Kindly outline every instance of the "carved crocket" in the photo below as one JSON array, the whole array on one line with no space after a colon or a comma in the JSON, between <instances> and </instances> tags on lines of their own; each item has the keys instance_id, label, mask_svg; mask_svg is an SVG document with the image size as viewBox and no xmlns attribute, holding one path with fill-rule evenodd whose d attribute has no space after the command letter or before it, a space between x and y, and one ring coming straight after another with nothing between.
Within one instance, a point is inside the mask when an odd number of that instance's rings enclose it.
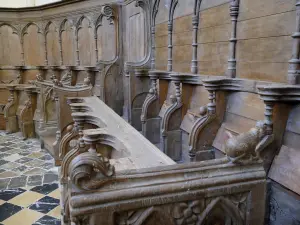
<instances>
[{"instance_id":1,"label":"carved crocket","mask_svg":"<svg viewBox=\"0 0 300 225\"><path fill-rule=\"evenodd\" d=\"M256 127L251 129L247 132L241 134L237 136L232 136L232 134L228 133L230 137L226 142L224 148L226 154L229 159L232 163L246 163L255 160L259 160L261 151L268 145L273 141L273 135L267 135L266 130L266 126L262 120L256 123Z\"/></svg>"}]
</instances>

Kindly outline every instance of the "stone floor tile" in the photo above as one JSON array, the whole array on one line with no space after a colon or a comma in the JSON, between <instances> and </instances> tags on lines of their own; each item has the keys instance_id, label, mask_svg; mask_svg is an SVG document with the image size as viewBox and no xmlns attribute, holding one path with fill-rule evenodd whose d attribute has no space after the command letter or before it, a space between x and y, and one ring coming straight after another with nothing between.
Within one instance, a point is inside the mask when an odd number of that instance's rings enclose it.
<instances>
[{"instance_id":1,"label":"stone floor tile","mask_svg":"<svg viewBox=\"0 0 300 225\"><path fill-rule=\"evenodd\" d=\"M48 194L48 196L58 199L60 199L60 195L61 197L60 193L60 189L58 187L57 189Z\"/></svg>"},{"instance_id":2,"label":"stone floor tile","mask_svg":"<svg viewBox=\"0 0 300 225\"><path fill-rule=\"evenodd\" d=\"M12 189L0 190L0 199L6 201L8 201L13 198L25 192L27 190L20 188L16 189Z\"/></svg>"},{"instance_id":3,"label":"stone floor tile","mask_svg":"<svg viewBox=\"0 0 300 225\"><path fill-rule=\"evenodd\" d=\"M6 178L10 178L19 176L19 174L15 172L9 171L4 171L6 172L2 172L0 175L0 179Z\"/></svg>"},{"instance_id":4,"label":"stone floor tile","mask_svg":"<svg viewBox=\"0 0 300 225\"><path fill-rule=\"evenodd\" d=\"M50 162L52 163L48 162L40 166L42 168L46 170L48 170L52 168L54 168L54 162Z\"/></svg>"},{"instance_id":5,"label":"stone floor tile","mask_svg":"<svg viewBox=\"0 0 300 225\"><path fill-rule=\"evenodd\" d=\"M33 191L43 194L47 195L48 194L52 192L58 188L58 184L56 183L52 183L54 184L46 184L41 186L37 186L30 190Z\"/></svg>"},{"instance_id":6,"label":"stone floor tile","mask_svg":"<svg viewBox=\"0 0 300 225\"><path fill-rule=\"evenodd\" d=\"M27 207L32 204L39 200L40 199L44 197L44 195L36 192L27 191L13 198L8 201L9 203L23 207Z\"/></svg>"},{"instance_id":7,"label":"stone floor tile","mask_svg":"<svg viewBox=\"0 0 300 225\"><path fill-rule=\"evenodd\" d=\"M33 160L28 162L24 164L24 165L32 167L39 167L45 163L44 161L36 159Z\"/></svg>"},{"instance_id":8,"label":"stone floor tile","mask_svg":"<svg viewBox=\"0 0 300 225\"><path fill-rule=\"evenodd\" d=\"M61 224L60 220L57 219L53 217L47 215L43 217L36 222L37 223L31 224L34 225L61 225Z\"/></svg>"},{"instance_id":9,"label":"stone floor tile","mask_svg":"<svg viewBox=\"0 0 300 225\"><path fill-rule=\"evenodd\" d=\"M15 188L22 187L26 186L27 178L27 176L19 176L21 177L16 177L12 178L8 186L8 188Z\"/></svg>"},{"instance_id":10,"label":"stone floor tile","mask_svg":"<svg viewBox=\"0 0 300 225\"><path fill-rule=\"evenodd\" d=\"M31 186L35 186L42 185L43 177L42 175L32 175L34 176L29 176L28 178L27 185Z\"/></svg>"},{"instance_id":11,"label":"stone floor tile","mask_svg":"<svg viewBox=\"0 0 300 225\"><path fill-rule=\"evenodd\" d=\"M0 179L0 190L5 189L6 189L11 179L12 178L6 178L4 179Z\"/></svg>"},{"instance_id":12,"label":"stone floor tile","mask_svg":"<svg viewBox=\"0 0 300 225\"><path fill-rule=\"evenodd\" d=\"M62 207L58 206L57 207L50 211L47 215L51 216L55 218L60 219L61 217L61 208Z\"/></svg>"},{"instance_id":13,"label":"stone floor tile","mask_svg":"<svg viewBox=\"0 0 300 225\"><path fill-rule=\"evenodd\" d=\"M34 160L32 158L24 157L21 158L15 161L16 162L22 164L24 164L28 162Z\"/></svg>"},{"instance_id":14,"label":"stone floor tile","mask_svg":"<svg viewBox=\"0 0 300 225\"><path fill-rule=\"evenodd\" d=\"M8 161L1 159L0 162L0 166L4 166L3 165L8 163L10 161Z\"/></svg>"},{"instance_id":15,"label":"stone floor tile","mask_svg":"<svg viewBox=\"0 0 300 225\"><path fill-rule=\"evenodd\" d=\"M9 156L10 154L5 153L1 153L0 155L0 159L4 159L2 158Z\"/></svg>"},{"instance_id":16,"label":"stone floor tile","mask_svg":"<svg viewBox=\"0 0 300 225\"><path fill-rule=\"evenodd\" d=\"M32 168L34 169L30 169L26 172L22 174L24 175L37 175L46 173L47 171L43 169L39 168Z\"/></svg>"},{"instance_id":17,"label":"stone floor tile","mask_svg":"<svg viewBox=\"0 0 300 225\"><path fill-rule=\"evenodd\" d=\"M23 152L19 152L18 154L24 156L26 156L32 153L27 151L21 151Z\"/></svg>"},{"instance_id":18,"label":"stone floor tile","mask_svg":"<svg viewBox=\"0 0 300 225\"><path fill-rule=\"evenodd\" d=\"M22 210L16 213L12 216L3 221L3 224L6 225L18 225L16 224L25 225L31 225L44 216L44 214L38 212L33 210L27 209L22 209Z\"/></svg>"},{"instance_id":19,"label":"stone floor tile","mask_svg":"<svg viewBox=\"0 0 300 225\"><path fill-rule=\"evenodd\" d=\"M22 165L14 162L9 162L4 165L0 167L3 169L9 170L15 168L16 168Z\"/></svg>"},{"instance_id":20,"label":"stone floor tile","mask_svg":"<svg viewBox=\"0 0 300 225\"><path fill-rule=\"evenodd\" d=\"M18 153L22 150L18 149L14 149L12 148L6 151L5 152L5 153L12 154Z\"/></svg>"},{"instance_id":21,"label":"stone floor tile","mask_svg":"<svg viewBox=\"0 0 300 225\"><path fill-rule=\"evenodd\" d=\"M56 174L45 174L44 177L43 183L46 184L53 183L58 181L58 175Z\"/></svg>"},{"instance_id":22,"label":"stone floor tile","mask_svg":"<svg viewBox=\"0 0 300 225\"><path fill-rule=\"evenodd\" d=\"M59 200L57 199L52 198L48 196L45 196L30 206L29 209L37 211L45 214L49 212L55 208L59 205Z\"/></svg>"},{"instance_id":23,"label":"stone floor tile","mask_svg":"<svg viewBox=\"0 0 300 225\"><path fill-rule=\"evenodd\" d=\"M44 153L40 152L35 152L31 154L27 156L27 157L35 159L39 158L45 155Z\"/></svg>"},{"instance_id":24,"label":"stone floor tile","mask_svg":"<svg viewBox=\"0 0 300 225\"><path fill-rule=\"evenodd\" d=\"M5 203L0 206L0 222L2 222L6 219L10 217L18 212L22 210L22 207L8 203Z\"/></svg>"},{"instance_id":25,"label":"stone floor tile","mask_svg":"<svg viewBox=\"0 0 300 225\"><path fill-rule=\"evenodd\" d=\"M14 162L18 160L24 156L18 155L20 154L14 153L16 154L13 154L2 159L4 160L12 162Z\"/></svg>"},{"instance_id":26,"label":"stone floor tile","mask_svg":"<svg viewBox=\"0 0 300 225\"><path fill-rule=\"evenodd\" d=\"M19 167L12 169L10 169L14 172L21 174L25 173L28 169L29 171L29 168L25 166L19 166Z\"/></svg>"},{"instance_id":27,"label":"stone floor tile","mask_svg":"<svg viewBox=\"0 0 300 225\"><path fill-rule=\"evenodd\" d=\"M52 160L53 160L53 157L51 155L47 154L48 155L45 155L39 158L41 160L47 161Z\"/></svg>"}]
</instances>

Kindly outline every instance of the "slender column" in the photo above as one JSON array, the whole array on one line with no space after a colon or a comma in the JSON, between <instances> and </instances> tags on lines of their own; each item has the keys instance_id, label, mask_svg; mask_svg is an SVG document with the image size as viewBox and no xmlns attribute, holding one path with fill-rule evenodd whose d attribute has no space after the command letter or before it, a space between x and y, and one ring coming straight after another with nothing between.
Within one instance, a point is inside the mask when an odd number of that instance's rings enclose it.
<instances>
[{"instance_id":1,"label":"slender column","mask_svg":"<svg viewBox=\"0 0 300 225\"><path fill-rule=\"evenodd\" d=\"M208 115L209 114L211 115L216 113L216 94L214 90L208 90L209 94L209 99L210 103L208 103L207 107L208 111Z\"/></svg>"},{"instance_id":2,"label":"slender column","mask_svg":"<svg viewBox=\"0 0 300 225\"><path fill-rule=\"evenodd\" d=\"M152 46L152 53L151 64L151 68L152 70L155 69L155 62L156 64L155 59L156 51L155 36L155 26L152 26L151 30Z\"/></svg>"},{"instance_id":3,"label":"slender column","mask_svg":"<svg viewBox=\"0 0 300 225\"><path fill-rule=\"evenodd\" d=\"M264 111L265 119L265 123L267 127L266 131L267 135L269 135L273 134L273 114L274 102L268 101L264 101L265 105L265 113Z\"/></svg>"},{"instance_id":4,"label":"slender column","mask_svg":"<svg viewBox=\"0 0 300 225\"><path fill-rule=\"evenodd\" d=\"M23 35L21 38L21 63L24 67L25 64L25 61L24 48Z\"/></svg>"},{"instance_id":5,"label":"slender column","mask_svg":"<svg viewBox=\"0 0 300 225\"><path fill-rule=\"evenodd\" d=\"M173 26L172 21L169 21L168 26L168 62L167 69L168 71L172 71L173 67L172 66L173 58L172 60L173 51L173 47L172 43L173 37L172 35L173 31Z\"/></svg>"},{"instance_id":6,"label":"slender column","mask_svg":"<svg viewBox=\"0 0 300 225\"><path fill-rule=\"evenodd\" d=\"M293 41L292 55L292 59L289 61L288 78L288 83L291 84L299 84L300 82L299 76L300 72L300 61L299 57L300 51L300 0L298 0L296 4L296 30L294 34L292 35Z\"/></svg>"},{"instance_id":7,"label":"slender column","mask_svg":"<svg viewBox=\"0 0 300 225\"><path fill-rule=\"evenodd\" d=\"M237 28L237 20L239 13L239 0L232 0L230 6L230 13L232 24L232 29L230 41L229 55L228 64L227 76L231 78L235 78L236 76L236 48L237 38L236 34Z\"/></svg>"},{"instance_id":8,"label":"slender column","mask_svg":"<svg viewBox=\"0 0 300 225\"><path fill-rule=\"evenodd\" d=\"M99 60L98 53L98 44L97 33L97 29L95 29L94 39L95 41L95 46L96 60L97 64Z\"/></svg>"},{"instance_id":9,"label":"slender column","mask_svg":"<svg viewBox=\"0 0 300 225\"><path fill-rule=\"evenodd\" d=\"M45 54L45 65L48 65L48 61L47 50L47 32L44 37L44 44L45 52L44 50Z\"/></svg>"},{"instance_id":10,"label":"slender column","mask_svg":"<svg viewBox=\"0 0 300 225\"><path fill-rule=\"evenodd\" d=\"M175 94L178 105L179 104L182 102L181 95L181 86L180 85L181 83L177 81L174 82L175 86Z\"/></svg>"},{"instance_id":11,"label":"slender column","mask_svg":"<svg viewBox=\"0 0 300 225\"><path fill-rule=\"evenodd\" d=\"M78 33L77 31L76 38L76 53L77 57L76 64L78 67L80 65L79 54L79 46L78 37Z\"/></svg>"},{"instance_id":12,"label":"slender column","mask_svg":"<svg viewBox=\"0 0 300 225\"><path fill-rule=\"evenodd\" d=\"M193 35L192 52L192 58L191 71L193 74L197 74L198 72L198 56L197 52L198 46L198 31L199 19L199 15L194 15L192 19L193 31Z\"/></svg>"},{"instance_id":13,"label":"slender column","mask_svg":"<svg viewBox=\"0 0 300 225\"><path fill-rule=\"evenodd\" d=\"M61 36L60 34L59 42L59 46L60 50L59 48L60 54L60 64L63 65L63 57L62 44Z\"/></svg>"}]
</instances>

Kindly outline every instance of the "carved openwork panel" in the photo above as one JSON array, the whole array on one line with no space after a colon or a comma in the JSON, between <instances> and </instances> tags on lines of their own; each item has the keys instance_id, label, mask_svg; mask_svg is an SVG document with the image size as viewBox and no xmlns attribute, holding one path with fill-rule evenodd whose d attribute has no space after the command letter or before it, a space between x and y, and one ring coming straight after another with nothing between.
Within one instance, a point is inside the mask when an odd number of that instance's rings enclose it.
<instances>
[{"instance_id":1,"label":"carved openwork panel","mask_svg":"<svg viewBox=\"0 0 300 225\"><path fill-rule=\"evenodd\" d=\"M166 224L175 225L209 225L213 224L234 225L239 225L246 224L247 216L247 212L250 206L247 202L249 199L249 193L244 193L218 197L199 199L159 206L150 207L150 208L141 209L118 213L115 218L116 224L121 225L138 225L136 224L145 225L159 224L162 225Z\"/></svg>"}]
</instances>

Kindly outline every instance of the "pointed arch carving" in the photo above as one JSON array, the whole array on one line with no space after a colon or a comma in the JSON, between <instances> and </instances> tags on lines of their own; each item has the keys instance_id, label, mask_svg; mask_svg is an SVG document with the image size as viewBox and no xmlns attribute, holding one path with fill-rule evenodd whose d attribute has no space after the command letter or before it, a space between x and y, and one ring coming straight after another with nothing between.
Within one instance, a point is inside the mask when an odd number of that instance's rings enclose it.
<instances>
[{"instance_id":1,"label":"pointed arch carving","mask_svg":"<svg viewBox=\"0 0 300 225\"><path fill-rule=\"evenodd\" d=\"M20 36L20 32L19 31L16 27L11 24L7 23L0 23L0 28L3 26L7 26L11 28L13 30L13 34L18 34L16 35Z\"/></svg>"},{"instance_id":2,"label":"pointed arch carving","mask_svg":"<svg viewBox=\"0 0 300 225\"><path fill-rule=\"evenodd\" d=\"M138 62L128 61L125 64L125 75L128 76L129 76L129 68L136 67L143 67L148 65L149 63L150 65L151 53L151 5L149 0L135 0L135 7L139 7L142 8L144 14L145 20L144 18L145 32L145 46L146 44L145 53L143 59L139 60Z\"/></svg>"},{"instance_id":3,"label":"pointed arch carving","mask_svg":"<svg viewBox=\"0 0 300 225\"><path fill-rule=\"evenodd\" d=\"M48 21L46 25L44 30L45 42L45 63L47 66L50 62L50 65L59 65L60 58L59 45L59 36L57 24L51 21ZM52 44L52 48L48 48L48 44L49 45ZM52 27L55 29L51 30L51 28Z\"/></svg>"},{"instance_id":4,"label":"pointed arch carving","mask_svg":"<svg viewBox=\"0 0 300 225\"><path fill-rule=\"evenodd\" d=\"M215 208L219 207L225 212L226 216L228 216L232 219L233 225L237 225L244 224L244 222L238 210L234 204L229 200L223 197L218 197L210 202L207 206L205 210L200 214L199 221L199 225L204 225L206 219Z\"/></svg>"},{"instance_id":5,"label":"pointed arch carving","mask_svg":"<svg viewBox=\"0 0 300 225\"><path fill-rule=\"evenodd\" d=\"M59 29L59 42L60 60L60 64L63 65L72 65L74 61L74 54L75 50L74 45L74 36L75 38L74 29L74 25L73 21L67 18L64 18L60 24ZM67 23L69 26L69 31L67 28ZM65 32L65 35L62 34ZM64 45L64 49L63 47Z\"/></svg>"},{"instance_id":6,"label":"pointed arch carving","mask_svg":"<svg viewBox=\"0 0 300 225\"><path fill-rule=\"evenodd\" d=\"M101 10L100 14L96 20L94 26L94 35L95 45L96 63L101 63L105 64L112 63L116 61L118 57L118 42L119 44L118 37L118 30L117 15L114 8L110 5L104 5ZM97 43L101 41L99 37L99 29L103 26L105 25L103 19L106 18L109 22L108 26L109 25L113 27L113 31L112 30L107 30L106 28L106 32L100 32L100 35L105 34L110 35L110 38L106 37L104 41L109 41L114 40L113 46L109 46L111 44L109 43L104 43L103 45L99 45L102 43ZM111 58L107 59L99 59L101 55L99 47L103 47L108 46L112 53L113 51L113 55ZM115 36L111 37L113 34ZM113 33L110 34L110 31ZM107 49L106 51L103 52L107 52Z\"/></svg>"},{"instance_id":7,"label":"pointed arch carving","mask_svg":"<svg viewBox=\"0 0 300 225\"><path fill-rule=\"evenodd\" d=\"M78 20L75 27L75 32L76 52L76 65L94 65L93 60L95 59L94 54L94 49L95 49L93 40L94 38L94 32L92 19L85 15L82 15ZM87 27L83 26L83 21L84 21L86 20L88 21L88 25ZM88 30L84 30L84 32L79 32L80 30L88 28L86 29ZM87 55L83 55L81 54L85 54L88 53Z\"/></svg>"},{"instance_id":8,"label":"pointed arch carving","mask_svg":"<svg viewBox=\"0 0 300 225\"><path fill-rule=\"evenodd\" d=\"M0 55L0 64L3 65L21 65L22 59L22 48L20 34L20 30L13 25L9 23L3 22L4 23L0 23L0 35L1 33L0 40L0 45L2 49ZM3 35L5 33L8 35Z\"/></svg>"},{"instance_id":9,"label":"pointed arch carving","mask_svg":"<svg viewBox=\"0 0 300 225\"><path fill-rule=\"evenodd\" d=\"M44 65L45 59L45 38L43 30L37 23L33 22L28 22L23 28L21 32L22 57L22 64L25 65L38 65L36 66ZM36 28L36 33L29 33L29 28L32 27L32 26ZM26 38L25 40L26 35L30 35L30 37L28 37L28 41ZM30 54L26 54L26 52L30 52Z\"/></svg>"}]
</instances>

